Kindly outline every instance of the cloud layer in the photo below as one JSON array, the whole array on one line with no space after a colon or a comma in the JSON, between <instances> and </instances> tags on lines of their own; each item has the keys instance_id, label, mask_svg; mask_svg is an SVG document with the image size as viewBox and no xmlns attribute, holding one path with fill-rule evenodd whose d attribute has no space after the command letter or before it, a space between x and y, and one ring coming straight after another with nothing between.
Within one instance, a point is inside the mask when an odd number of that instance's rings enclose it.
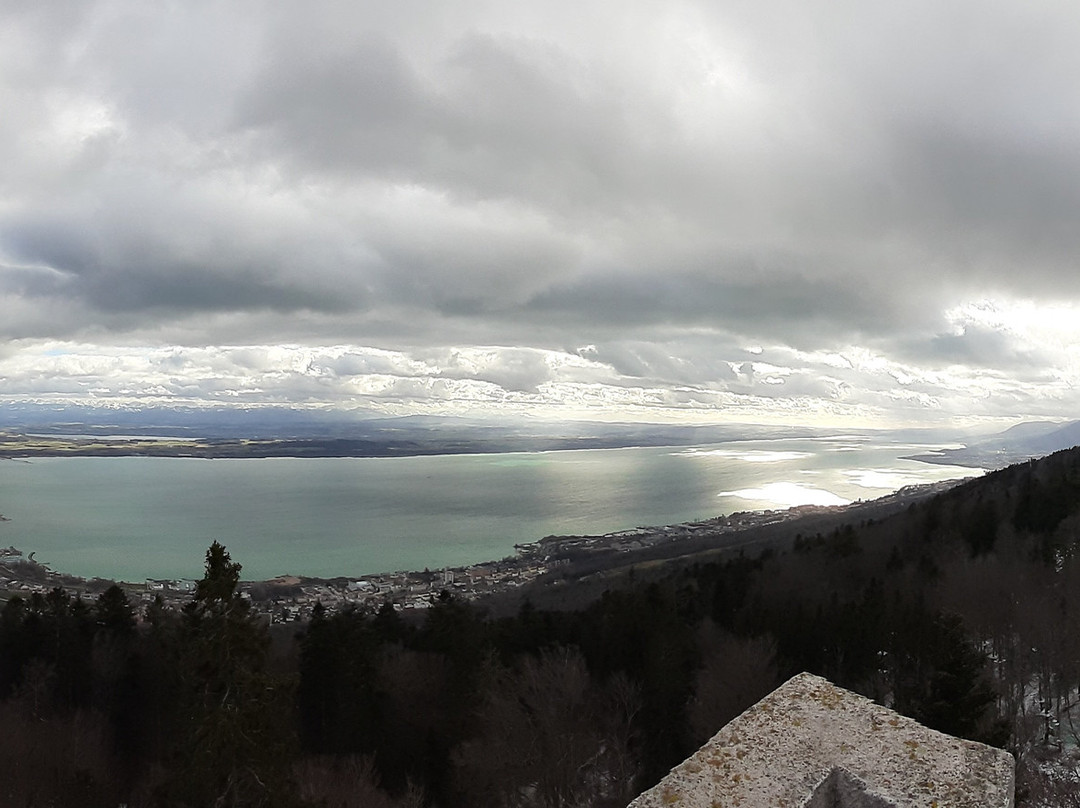
<instances>
[{"instance_id":1,"label":"cloud layer","mask_svg":"<svg viewBox=\"0 0 1080 808\"><path fill-rule=\"evenodd\" d=\"M482 2L302 4L247 0L154 7L120 0L71 4L8 3L0 21L0 181L0 371L2 396L320 403L385 411L535 411L602 416L895 421L1075 415L1080 367L1075 256L1080 255L1080 98L1072 78L1080 71L1080 10L1067 3L1035 3L1009 11L967 1L842 9L821 2L727 3Z\"/></svg>"}]
</instances>

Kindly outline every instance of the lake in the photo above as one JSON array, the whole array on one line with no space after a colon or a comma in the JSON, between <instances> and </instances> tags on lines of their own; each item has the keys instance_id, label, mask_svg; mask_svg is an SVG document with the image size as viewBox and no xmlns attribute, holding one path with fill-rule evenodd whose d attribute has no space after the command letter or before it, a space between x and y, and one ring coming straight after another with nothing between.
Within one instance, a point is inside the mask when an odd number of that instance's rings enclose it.
<instances>
[{"instance_id":1,"label":"lake","mask_svg":"<svg viewBox=\"0 0 1080 808\"><path fill-rule=\"evenodd\" d=\"M326 577L461 565L511 556L514 545L554 534L596 534L642 526L670 524L736 512L811 503L836 504L882 496L902 486L979 474L978 470L901 460L901 456L941 446L880 443L860 435L825 439L742 441L707 446L385 458L268 459L56 458L0 462L0 512L11 521L0 522L0 546L14 545L61 572L134 581L146 578L199 578L205 549L213 539L222 542L242 565L244 579L263 579L286 573Z\"/></svg>"}]
</instances>

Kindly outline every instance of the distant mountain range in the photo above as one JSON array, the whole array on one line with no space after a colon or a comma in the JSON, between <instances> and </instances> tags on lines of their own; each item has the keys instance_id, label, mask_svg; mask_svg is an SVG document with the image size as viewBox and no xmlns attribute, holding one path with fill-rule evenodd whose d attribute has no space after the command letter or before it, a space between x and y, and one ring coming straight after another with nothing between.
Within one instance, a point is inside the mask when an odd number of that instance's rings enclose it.
<instances>
[{"instance_id":1,"label":"distant mountain range","mask_svg":"<svg viewBox=\"0 0 1080 808\"><path fill-rule=\"evenodd\" d=\"M531 418L472 418L418 415L398 417L371 417L370 413L279 407L239 408L139 408L20 404L0 407L0 456L12 457L133 454L159 456L240 457L293 456L391 456L612 448L706 444L739 440L813 437L829 433L812 428L745 424L725 425L694 425L546 420Z\"/></svg>"},{"instance_id":2,"label":"distant mountain range","mask_svg":"<svg viewBox=\"0 0 1080 808\"><path fill-rule=\"evenodd\" d=\"M374 417L367 412L276 407L240 408L120 407L20 403L0 406L0 454L11 456L92 454L97 455L137 454L218 457L263 456L385 456L697 445L743 440L810 438L837 435L837 431L809 427L750 424L702 425L556 420L533 418L428 416ZM927 443L957 441L957 434L935 430L875 433L886 439ZM24 451L32 441L37 444L32 451Z\"/></svg>"},{"instance_id":3,"label":"distant mountain range","mask_svg":"<svg viewBox=\"0 0 1080 808\"><path fill-rule=\"evenodd\" d=\"M910 458L926 462L982 468L992 470L1080 445L1080 420L1065 423L1041 421L1022 423L994 435L974 441L962 448L944 450L911 456Z\"/></svg>"}]
</instances>

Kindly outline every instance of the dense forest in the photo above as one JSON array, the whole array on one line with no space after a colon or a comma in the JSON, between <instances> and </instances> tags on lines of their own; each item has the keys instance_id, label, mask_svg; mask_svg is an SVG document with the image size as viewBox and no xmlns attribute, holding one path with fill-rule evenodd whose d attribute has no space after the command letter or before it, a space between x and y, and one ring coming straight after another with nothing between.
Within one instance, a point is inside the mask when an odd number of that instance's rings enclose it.
<instances>
[{"instance_id":1,"label":"dense forest","mask_svg":"<svg viewBox=\"0 0 1080 808\"><path fill-rule=\"evenodd\" d=\"M153 604L141 615L116 586L90 604L61 591L8 601L0 614L0 797L4 806L388 806L623 806L745 708L797 671L815 672L948 733L1006 747L1018 758L1018 806L1079 805L1076 761L1071 755L1080 734L1080 557L1080 448L990 474L914 504L903 513L810 535L794 532L787 549L751 556L693 557L626 568L599 598L576 608L554 608L574 582L549 583L508 613L443 596L414 623L387 606L375 613L317 611L309 624L279 634L254 618L237 589L241 568L217 542L207 551L205 574L182 612Z\"/></svg>"}]
</instances>

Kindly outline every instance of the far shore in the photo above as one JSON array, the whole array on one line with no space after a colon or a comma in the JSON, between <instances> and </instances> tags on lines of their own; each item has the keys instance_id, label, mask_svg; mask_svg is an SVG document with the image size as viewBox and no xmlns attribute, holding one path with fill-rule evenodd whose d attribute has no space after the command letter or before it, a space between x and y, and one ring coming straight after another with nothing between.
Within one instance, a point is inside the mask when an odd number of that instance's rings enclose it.
<instances>
[{"instance_id":1,"label":"far shore","mask_svg":"<svg viewBox=\"0 0 1080 808\"><path fill-rule=\"evenodd\" d=\"M668 435L662 440L602 438L541 438L486 440L462 440L388 441L342 438L293 439L179 438L137 437L109 438L29 435L0 433L0 459L23 460L64 457L145 457L223 459L286 458L378 458L582 450L589 449L618 449L694 445L694 441L673 442Z\"/></svg>"}]
</instances>

